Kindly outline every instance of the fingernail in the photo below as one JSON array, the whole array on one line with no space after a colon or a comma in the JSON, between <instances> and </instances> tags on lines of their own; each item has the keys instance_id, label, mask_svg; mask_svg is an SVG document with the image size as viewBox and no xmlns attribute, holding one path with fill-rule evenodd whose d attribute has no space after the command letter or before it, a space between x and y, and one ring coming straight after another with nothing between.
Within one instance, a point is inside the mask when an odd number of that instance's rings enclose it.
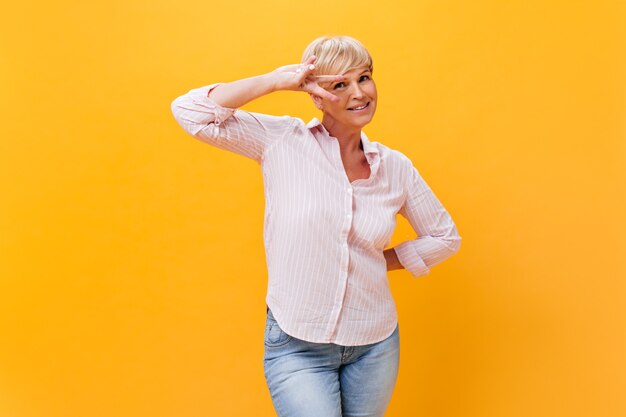
<instances>
[{"instance_id":1,"label":"fingernail","mask_svg":"<svg viewBox=\"0 0 626 417\"><path fill-rule=\"evenodd\" d=\"M315 65L312 64L309 66L309 70L314 70L315 69Z\"/></svg>"}]
</instances>

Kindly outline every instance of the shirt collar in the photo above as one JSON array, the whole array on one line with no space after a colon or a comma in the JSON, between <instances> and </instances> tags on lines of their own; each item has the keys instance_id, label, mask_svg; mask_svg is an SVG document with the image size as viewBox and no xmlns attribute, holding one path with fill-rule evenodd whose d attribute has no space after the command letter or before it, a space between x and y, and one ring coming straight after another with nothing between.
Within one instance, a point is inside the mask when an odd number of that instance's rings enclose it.
<instances>
[{"instance_id":1,"label":"shirt collar","mask_svg":"<svg viewBox=\"0 0 626 417\"><path fill-rule=\"evenodd\" d=\"M363 149L366 156L376 154L376 156L379 156L379 149L374 143L370 142L368 138L365 133L361 130L361 141L363 145ZM329 132L326 129L321 122L321 121L314 117L307 125L308 129L312 129L318 126L327 136L330 136Z\"/></svg>"}]
</instances>

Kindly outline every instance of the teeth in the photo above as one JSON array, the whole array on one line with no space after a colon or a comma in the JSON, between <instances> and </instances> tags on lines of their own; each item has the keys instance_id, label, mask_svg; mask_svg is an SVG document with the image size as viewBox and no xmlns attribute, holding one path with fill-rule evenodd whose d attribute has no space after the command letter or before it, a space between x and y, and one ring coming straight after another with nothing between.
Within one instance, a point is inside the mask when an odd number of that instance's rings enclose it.
<instances>
[{"instance_id":1,"label":"teeth","mask_svg":"<svg viewBox=\"0 0 626 417\"><path fill-rule=\"evenodd\" d=\"M365 108L366 106L367 108L367 102L366 104L360 107L353 108L352 110L360 110Z\"/></svg>"}]
</instances>

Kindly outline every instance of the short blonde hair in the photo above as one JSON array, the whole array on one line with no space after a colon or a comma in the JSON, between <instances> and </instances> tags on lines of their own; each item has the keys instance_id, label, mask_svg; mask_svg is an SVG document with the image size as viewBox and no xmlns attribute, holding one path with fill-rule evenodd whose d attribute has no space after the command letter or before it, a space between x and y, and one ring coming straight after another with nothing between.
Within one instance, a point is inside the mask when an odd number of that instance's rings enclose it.
<instances>
[{"instance_id":1,"label":"short blonde hair","mask_svg":"<svg viewBox=\"0 0 626 417\"><path fill-rule=\"evenodd\" d=\"M340 75L351 69L361 67L367 67L373 74L373 61L367 49L357 40L348 36L321 36L311 42L306 48L302 56L302 62L306 62L313 54L317 57L315 63L317 75Z\"/></svg>"}]
</instances>

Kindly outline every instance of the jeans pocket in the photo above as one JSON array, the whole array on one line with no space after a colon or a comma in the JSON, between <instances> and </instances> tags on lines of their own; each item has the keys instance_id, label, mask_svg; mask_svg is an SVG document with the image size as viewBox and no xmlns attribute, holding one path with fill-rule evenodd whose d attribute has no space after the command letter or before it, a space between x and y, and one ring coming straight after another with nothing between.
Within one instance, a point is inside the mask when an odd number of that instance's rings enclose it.
<instances>
[{"instance_id":1,"label":"jeans pocket","mask_svg":"<svg viewBox=\"0 0 626 417\"><path fill-rule=\"evenodd\" d=\"M270 347L279 347L284 345L290 341L292 337L283 331L276 320L268 316L266 323L264 339L265 346Z\"/></svg>"}]
</instances>

